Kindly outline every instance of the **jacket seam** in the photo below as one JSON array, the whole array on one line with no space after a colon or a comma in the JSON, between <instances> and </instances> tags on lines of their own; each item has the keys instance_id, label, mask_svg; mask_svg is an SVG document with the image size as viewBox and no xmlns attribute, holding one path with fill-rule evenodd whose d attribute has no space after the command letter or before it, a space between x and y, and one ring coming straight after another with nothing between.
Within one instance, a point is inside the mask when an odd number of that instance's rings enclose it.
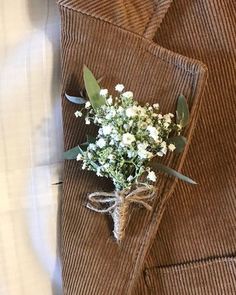
<instances>
[{"instance_id":1,"label":"jacket seam","mask_svg":"<svg viewBox=\"0 0 236 295\"><path fill-rule=\"evenodd\" d=\"M187 262L171 265L163 266L155 266L148 268L145 269L146 272L150 272L155 271L163 273L168 273L186 271L199 268L206 267L216 264L232 263L236 263L236 256L218 256L220 257L213 258L209 258L203 259Z\"/></svg>"}]
</instances>

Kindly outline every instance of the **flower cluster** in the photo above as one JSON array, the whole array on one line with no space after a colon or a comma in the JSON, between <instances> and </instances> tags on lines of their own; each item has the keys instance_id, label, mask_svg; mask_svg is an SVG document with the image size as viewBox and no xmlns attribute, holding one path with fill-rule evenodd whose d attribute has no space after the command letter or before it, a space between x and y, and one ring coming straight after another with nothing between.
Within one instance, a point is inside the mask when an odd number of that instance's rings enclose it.
<instances>
[{"instance_id":1,"label":"flower cluster","mask_svg":"<svg viewBox=\"0 0 236 295\"><path fill-rule=\"evenodd\" d=\"M98 126L98 135L89 141L86 150L78 154L77 161L83 160L82 168L85 169L95 171L98 176L111 178L117 191L128 188L135 184L142 183L150 184L156 181L157 176L151 169L148 164L152 158L165 156L169 152L173 152L176 147L173 143L168 143L168 140L172 133L181 131L181 126L174 122L174 115L170 113L163 115L159 112L159 104L156 103L152 105L147 103L143 106L133 99L133 93L130 91L124 91L124 86L118 83L115 88L118 94L115 98L109 94L107 89L100 89L100 95L105 98L105 104L95 111L90 102L86 101L84 109L75 113L76 117L81 117L85 110L85 123L89 124L92 122Z\"/></svg>"}]
</instances>

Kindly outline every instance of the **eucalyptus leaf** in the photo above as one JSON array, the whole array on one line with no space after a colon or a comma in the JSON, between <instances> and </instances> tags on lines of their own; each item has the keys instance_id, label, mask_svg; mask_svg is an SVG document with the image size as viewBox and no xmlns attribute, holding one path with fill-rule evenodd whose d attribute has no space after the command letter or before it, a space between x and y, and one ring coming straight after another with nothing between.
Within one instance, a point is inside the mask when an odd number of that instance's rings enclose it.
<instances>
[{"instance_id":1,"label":"eucalyptus leaf","mask_svg":"<svg viewBox=\"0 0 236 295\"><path fill-rule=\"evenodd\" d=\"M176 149L175 148L175 152L180 153L183 151L186 144L187 140L185 137L181 136L177 136L169 138L167 142L169 143L167 144L171 144L171 143L175 145Z\"/></svg>"},{"instance_id":2,"label":"eucalyptus leaf","mask_svg":"<svg viewBox=\"0 0 236 295\"><path fill-rule=\"evenodd\" d=\"M83 151L81 147L77 146L65 152L64 153L64 159L69 160L71 160L76 159L78 154L83 154Z\"/></svg>"},{"instance_id":3,"label":"eucalyptus leaf","mask_svg":"<svg viewBox=\"0 0 236 295\"><path fill-rule=\"evenodd\" d=\"M187 102L184 96L182 95L181 94L178 98L177 109L176 113L177 117L177 125L178 123L181 127L185 127L188 123L189 119L189 111Z\"/></svg>"},{"instance_id":4,"label":"eucalyptus leaf","mask_svg":"<svg viewBox=\"0 0 236 295\"><path fill-rule=\"evenodd\" d=\"M154 170L159 170L159 171L167 174L171 176L176 177L181 180L191 184L198 184L195 181L184 175L180 173L175 170L164 165L156 162L152 162L151 165Z\"/></svg>"},{"instance_id":5,"label":"eucalyptus leaf","mask_svg":"<svg viewBox=\"0 0 236 295\"><path fill-rule=\"evenodd\" d=\"M84 104L86 103L86 100L82 97L71 96L66 93L65 92L65 97L71 102L75 104L81 104L79 105Z\"/></svg>"},{"instance_id":6,"label":"eucalyptus leaf","mask_svg":"<svg viewBox=\"0 0 236 295\"><path fill-rule=\"evenodd\" d=\"M105 97L100 95L100 87L97 81L91 71L85 66L84 65L83 74L83 75L85 86L86 91L89 98L92 106L95 111L107 102Z\"/></svg>"}]
</instances>

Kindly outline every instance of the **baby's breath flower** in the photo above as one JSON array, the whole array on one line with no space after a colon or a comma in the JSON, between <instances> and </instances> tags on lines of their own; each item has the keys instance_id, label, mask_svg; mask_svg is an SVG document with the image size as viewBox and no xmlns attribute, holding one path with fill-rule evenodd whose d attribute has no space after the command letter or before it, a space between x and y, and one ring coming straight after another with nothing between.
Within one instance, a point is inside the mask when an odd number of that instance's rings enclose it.
<instances>
[{"instance_id":1,"label":"baby's breath flower","mask_svg":"<svg viewBox=\"0 0 236 295\"><path fill-rule=\"evenodd\" d=\"M151 137L155 140L153 141L157 141L159 138L159 134L158 130L154 127L152 126L148 126L147 129L149 131L150 137Z\"/></svg>"},{"instance_id":2,"label":"baby's breath flower","mask_svg":"<svg viewBox=\"0 0 236 295\"><path fill-rule=\"evenodd\" d=\"M73 114L78 118L78 117L82 117L82 115L83 115L81 111L77 111Z\"/></svg>"},{"instance_id":3,"label":"baby's breath flower","mask_svg":"<svg viewBox=\"0 0 236 295\"><path fill-rule=\"evenodd\" d=\"M133 92L131 91L127 91L123 93L122 96L123 97L129 99L129 98L133 98Z\"/></svg>"},{"instance_id":4,"label":"baby's breath flower","mask_svg":"<svg viewBox=\"0 0 236 295\"><path fill-rule=\"evenodd\" d=\"M102 148L106 146L106 142L103 138L99 138L96 142L96 145L100 148Z\"/></svg>"},{"instance_id":5,"label":"baby's breath flower","mask_svg":"<svg viewBox=\"0 0 236 295\"><path fill-rule=\"evenodd\" d=\"M111 133L112 129L113 128L109 125L105 125L107 126L103 126L102 130L104 135L107 135Z\"/></svg>"},{"instance_id":6,"label":"baby's breath flower","mask_svg":"<svg viewBox=\"0 0 236 295\"><path fill-rule=\"evenodd\" d=\"M119 92L122 92L124 89L124 85L122 84L118 84L115 86L115 90Z\"/></svg>"},{"instance_id":7,"label":"baby's breath flower","mask_svg":"<svg viewBox=\"0 0 236 295\"><path fill-rule=\"evenodd\" d=\"M155 182L157 178L155 172L154 171L150 171L147 176L147 180L148 179L153 182Z\"/></svg>"},{"instance_id":8,"label":"baby's breath flower","mask_svg":"<svg viewBox=\"0 0 236 295\"><path fill-rule=\"evenodd\" d=\"M133 176L131 174L127 179L128 182L131 182L133 180Z\"/></svg>"},{"instance_id":9,"label":"baby's breath flower","mask_svg":"<svg viewBox=\"0 0 236 295\"><path fill-rule=\"evenodd\" d=\"M156 103L154 105L153 103L153 107L156 109L159 109L159 105L160 104Z\"/></svg>"},{"instance_id":10,"label":"baby's breath flower","mask_svg":"<svg viewBox=\"0 0 236 295\"><path fill-rule=\"evenodd\" d=\"M173 144L169 144L168 147L169 150L173 152L176 148L177 147Z\"/></svg>"},{"instance_id":11,"label":"baby's breath flower","mask_svg":"<svg viewBox=\"0 0 236 295\"><path fill-rule=\"evenodd\" d=\"M143 106L133 99L133 92L129 91L123 92L124 88L123 84L117 84L115 88L120 94L116 97L109 96L108 89L101 89L100 94L106 98L106 103L94 111L89 101L85 105L86 112L85 123L89 125L91 121L98 126L98 133L93 143L90 143L84 153L77 156L78 161L82 160L83 164L82 169L87 169L96 172L97 176L111 177L116 188L120 190L125 188L129 188L140 180L144 172L147 178L142 178L143 183L155 182L157 178L155 172L150 169L148 165L149 161L154 157L163 157L168 151L173 152L176 148L174 144L167 144L169 137L176 131L178 135L182 127L172 122L173 114L171 113L163 115L159 113L159 103L151 105L147 103ZM82 111L75 112L76 117L82 116Z\"/></svg>"},{"instance_id":12,"label":"baby's breath flower","mask_svg":"<svg viewBox=\"0 0 236 295\"><path fill-rule=\"evenodd\" d=\"M94 143L90 143L88 147L88 149L95 151L96 149L96 145Z\"/></svg>"},{"instance_id":13,"label":"baby's breath flower","mask_svg":"<svg viewBox=\"0 0 236 295\"><path fill-rule=\"evenodd\" d=\"M109 97L106 102L107 102L108 105L112 105L113 101L112 96L109 96Z\"/></svg>"},{"instance_id":14,"label":"baby's breath flower","mask_svg":"<svg viewBox=\"0 0 236 295\"><path fill-rule=\"evenodd\" d=\"M78 154L76 160L78 161L82 160L82 155L80 154Z\"/></svg>"},{"instance_id":15,"label":"baby's breath flower","mask_svg":"<svg viewBox=\"0 0 236 295\"><path fill-rule=\"evenodd\" d=\"M126 109L126 116L128 117L132 117L136 116L136 111L134 107L130 107Z\"/></svg>"},{"instance_id":16,"label":"baby's breath flower","mask_svg":"<svg viewBox=\"0 0 236 295\"><path fill-rule=\"evenodd\" d=\"M87 116L85 119L85 124L88 125L91 123L89 118Z\"/></svg>"},{"instance_id":17,"label":"baby's breath flower","mask_svg":"<svg viewBox=\"0 0 236 295\"><path fill-rule=\"evenodd\" d=\"M103 96L107 96L108 92L108 90L106 89L101 89L100 91L100 95Z\"/></svg>"},{"instance_id":18,"label":"baby's breath flower","mask_svg":"<svg viewBox=\"0 0 236 295\"><path fill-rule=\"evenodd\" d=\"M88 101L85 103L85 107L86 109L90 108L91 104L90 101Z\"/></svg>"},{"instance_id":19,"label":"baby's breath flower","mask_svg":"<svg viewBox=\"0 0 236 295\"><path fill-rule=\"evenodd\" d=\"M126 134L123 134L122 138L122 142L124 145L128 145L132 144L135 140L135 139L134 135L133 135L129 133L124 133Z\"/></svg>"}]
</instances>

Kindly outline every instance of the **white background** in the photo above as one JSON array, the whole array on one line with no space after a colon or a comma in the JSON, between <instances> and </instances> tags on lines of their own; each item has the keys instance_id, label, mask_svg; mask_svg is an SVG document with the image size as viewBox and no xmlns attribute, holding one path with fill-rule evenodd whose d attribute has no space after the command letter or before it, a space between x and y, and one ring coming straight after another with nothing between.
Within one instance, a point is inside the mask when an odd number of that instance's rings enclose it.
<instances>
[{"instance_id":1,"label":"white background","mask_svg":"<svg viewBox=\"0 0 236 295\"><path fill-rule=\"evenodd\" d=\"M60 22L56 0L0 0L0 162L0 295L61 295L61 283L59 262L57 258L59 243L59 238L57 234L60 212L57 211L61 196L61 185L51 185L62 180L62 154L63 150L60 99Z\"/></svg>"}]
</instances>

